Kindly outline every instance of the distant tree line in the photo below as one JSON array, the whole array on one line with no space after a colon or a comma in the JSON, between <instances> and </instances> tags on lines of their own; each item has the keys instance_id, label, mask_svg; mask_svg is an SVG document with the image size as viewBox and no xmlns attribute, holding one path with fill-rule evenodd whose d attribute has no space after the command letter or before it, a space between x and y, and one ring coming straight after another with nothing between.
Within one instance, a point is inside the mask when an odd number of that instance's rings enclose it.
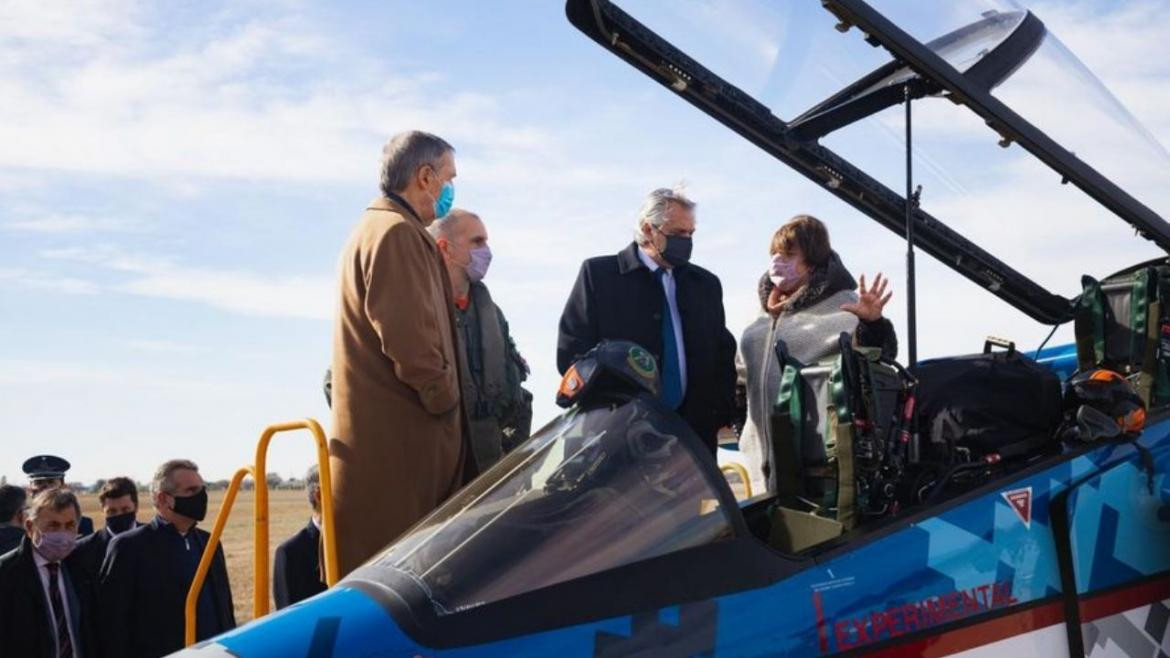
<instances>
[{"instance_id":1,"label":"distant tree line","mask_svg":"<svg viewBox=\"0 0 1170 658\"><path fill-rule=\"evenodd\" d=\"M266 477L269 488L274 489L296 490L305 488L305 483L303 479L295 477L286 479L275 472L269 472ZM94 494L98 493L106 482L105 478L99 478L90 485L79 481L67 482L66 486L75 491ZM225 491L231 483L227 478L213 481L206 481L206 486L209 491ZM241 490L250 491L254 489L254 482L248 477L241 486ZM150 482L136 482L140 492L150 492ZM7 483L6 477L0 476L0 486Z\"/></svg>"}]
</instances>

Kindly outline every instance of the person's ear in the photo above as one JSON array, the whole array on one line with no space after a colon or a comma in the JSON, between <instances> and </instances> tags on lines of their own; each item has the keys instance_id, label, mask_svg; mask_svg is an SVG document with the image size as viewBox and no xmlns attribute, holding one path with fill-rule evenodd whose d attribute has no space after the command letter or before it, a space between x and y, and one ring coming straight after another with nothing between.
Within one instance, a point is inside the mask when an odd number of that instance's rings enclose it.
<instances>
[{"instance_id":1,"label":"person's ear","mask_svg":"<svg viewBox=\"0 0 1170 658\"><path fill-rule=\"evenodd\" d=\"M648 223L644 223L641 227L641 231L646 240L651 244L653 244L653 235L652 226Z\"/></svg>"},{"instance_id":2,"label":"person's ear","mask_svg":"<svg viewBox=\"0 0 1170 658\"><path fill-rule=\"evenodd\" d=\"M437 177L438 173L431 165L424 165L417 170L416 178L418 183L424 190L428 190L431 188L434 178Z\"/></svg>"},{"instance_id":3,"label":"person's ear","mask_svg":"<svg viewBox=\"0 0 1170 658\"><path fill-rule=\"evenodd\" d=\"M441 254L447 256L449 252L450 243L448 239L444 237L440 237L436 239L436 244Z\"/></svg>"},{"instance_id":4,"label":"person's ear","mask_svg":"<svg viewBox=\"0 0 1170 658\"><path fill-rule=\"evenodd\" d=\"M35 528L35 526L32 519L26 517L23 521L26 532L31 535Z\"/></svg>"}]
</instances>

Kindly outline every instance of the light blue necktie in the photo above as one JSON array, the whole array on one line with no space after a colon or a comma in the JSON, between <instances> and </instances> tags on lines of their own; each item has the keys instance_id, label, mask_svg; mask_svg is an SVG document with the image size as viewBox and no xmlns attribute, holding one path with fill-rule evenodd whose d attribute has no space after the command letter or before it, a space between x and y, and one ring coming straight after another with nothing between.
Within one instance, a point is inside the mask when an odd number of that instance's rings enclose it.
<instances>
[{"instance_id":1,"label":"light blue necktie","mask_svg":"<svg viewBox=\"0 0 1170 658\"><path fill-rule=\"evenodd\" d=\"M679 347L676 341L676 336L669 302L664 283L666 268L659 268L655 273L657 277L662 294L662 319L661 323L662 345L662 357L660 367L662 383L662 388L660 399L669 409L677 409L682 401L682 385L678 353Z\"/></svg>"}]
</instances>

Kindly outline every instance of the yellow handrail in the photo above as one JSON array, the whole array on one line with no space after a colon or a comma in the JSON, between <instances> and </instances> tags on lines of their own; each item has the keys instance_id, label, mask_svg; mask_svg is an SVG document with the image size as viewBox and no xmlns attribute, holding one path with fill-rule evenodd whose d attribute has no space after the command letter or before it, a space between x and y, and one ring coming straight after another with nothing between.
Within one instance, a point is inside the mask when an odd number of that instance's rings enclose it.
<instances>
[{"instance_id":1,"label":"yellow handrail","mask_svg":"<svg viewBox=\"0 0 1170 658\"><path fill-rule=\"evenodd\" d=\"M732 472L739 476L744 483L746 498L752 498L752 490L750 478L748 472L745 467L737 463L728 463L721 466L721 471L725 473Z\"/></svg>"},{"instance_id":2,"label":"yellow handrail","mask_svg":"<svg viewBox=\"0 0 1170 658\"><path fill-rule=\"evenodd\" d=\"M324 553L325 582L330 588L338 582L339 574L328 447L324 431L314 419L305 419L267 426L258 441L254 465L237 470L225 495L210 538L201 559L187 596L185 613L186 617L185 640L188 647L196 641L196 604L236 495L245 476L252 475L255 485L254 512L254 589L253 618L259 618L269 613L269 575L268 488L266 474L267 450L273 436L279 433L305 429L310 431L315 440L320 478L322 530Z\"/></svg>"},{"instance_id":3,"label":"yellow handrail","mask_svg":"<svg viewBox=\"0 0 1170 658\"><path fill-rule=\"evenodd\" d=\"M266 474L266 459L268 446L273 436L279 433L307 429L313 434L316 443L320 480L325 577L326 585L330 587L336 584L339 574L332 497L332 491L327 440L321 426L313 418L269 425L262 433L257 446L255 465L256 479L254 545L254 594L253 617L258 618L269 613L269 579L268 488Z\"/></svg>"},{"instance_id":4,"label":"yellow handrail","mask_svg":"<svg viewBox=\"0 0 1170 658\"><path fill-rule=\"evenodd\" d=\"M196 642L196 617L197 601L215 553L218 547L227 520L244 477L252 475L254 480L258 480L251 467L242 467L235 472L226 492L219 511L216 517L210 537L202 555L193 580L186 597L185 608L185 645L190 646Z\"/></svg>"}]
</instances>

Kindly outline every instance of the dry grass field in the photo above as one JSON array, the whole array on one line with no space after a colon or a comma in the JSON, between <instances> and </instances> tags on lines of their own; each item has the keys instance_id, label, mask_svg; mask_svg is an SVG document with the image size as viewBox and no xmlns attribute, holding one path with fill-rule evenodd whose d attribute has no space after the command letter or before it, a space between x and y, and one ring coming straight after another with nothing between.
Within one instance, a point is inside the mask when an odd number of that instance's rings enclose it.
<instances>
[{"instance_id":1,"label":"dry grass field","mask_svg":"<svg viewBox=\"0 0 1170 658\"><path fill-rule=\"evenodd\" d=\"M237 497L222 539L232 588L236 620L241 624L252 618L253 587L253 491L243 491ZM278 544L293 534L309 521L310 511L304 490L272 490L270 494L270 531L269 563L272 564L272 554ZM81 495L83 513L92 517L98 529L103 525L102 516L96 495ZM208 518L199 526L210 532L220 509L224 491L210 492ZM149 502L144 496L141 501L140 521L147 522L154 516Z\"/></svg>"}]
</instances>

